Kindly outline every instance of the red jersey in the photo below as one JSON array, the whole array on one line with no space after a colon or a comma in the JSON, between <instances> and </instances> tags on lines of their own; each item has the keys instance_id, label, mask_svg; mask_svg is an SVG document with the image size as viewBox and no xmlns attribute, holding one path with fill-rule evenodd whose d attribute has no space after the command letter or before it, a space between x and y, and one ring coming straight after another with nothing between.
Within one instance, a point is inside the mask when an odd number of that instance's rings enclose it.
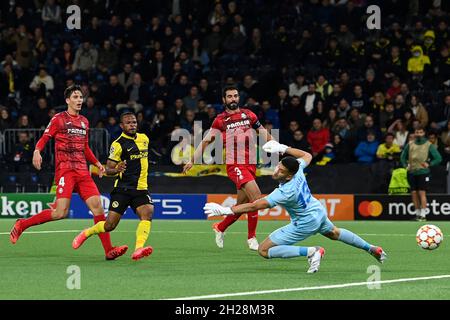
<instances>
[{"instance_id":1,"label":"red jersey","mask_svg":"<svg viewBox=\"0 0 450 320\"><path fill-rule=\"evenodd\" d=\"M87 166L86 157L92 164L98 161L93 154L88 144L88 140L89 122L83 115L71 115L66 111L57 114L52 118L43 135L36 145L36 149L43 150L47 141L54 137L55 141L55 172L69 169L84 172L89 172Z\"/></svg>"},{"instance_id":2,"label":"red jersey","mask_svg":"<svg viewBox=\"0 0 450 320\"><path fill-rule=\"evenodd\" d=\"M256 164L256 148L255 148L257 141L255 132L250 129L257 129L261 127L261 125L256 115L251 110L239 108L239 112L231 113L224 111L216 117L212 125L212 128L222 131L223 146L226 147L226 161L227 165L238 164ZM229 146L232 146L231 151Z\"/></svg>"}]
</instances>

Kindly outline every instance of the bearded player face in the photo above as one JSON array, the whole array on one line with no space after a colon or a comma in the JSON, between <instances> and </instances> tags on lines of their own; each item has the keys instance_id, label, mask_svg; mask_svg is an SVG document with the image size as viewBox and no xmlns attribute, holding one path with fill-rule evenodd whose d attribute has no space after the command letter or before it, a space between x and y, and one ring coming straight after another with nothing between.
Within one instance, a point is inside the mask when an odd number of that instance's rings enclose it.
<instances>
[{"instance_id":1,"label":"bearded player face","mask_svg":"<svg viewBox=\"0 0 450 320\"><path fill-rule=\"evenodd\" d=\"M238 90L232 89L234 90L227 90L225 93L225 97L223 98L223 102L226 108L230 110L236 110L239 106L239 95Z\"/></svg>"}]
</instances>

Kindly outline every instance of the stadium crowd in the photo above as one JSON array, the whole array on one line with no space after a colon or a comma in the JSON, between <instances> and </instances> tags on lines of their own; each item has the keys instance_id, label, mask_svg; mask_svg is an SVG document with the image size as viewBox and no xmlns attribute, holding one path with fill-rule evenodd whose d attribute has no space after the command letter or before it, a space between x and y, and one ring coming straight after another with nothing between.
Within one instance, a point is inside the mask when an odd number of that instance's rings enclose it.
<instances>
[{"instance_id":1,"label":"stadium crowd","mask_svg":"<svg viewBox=\"0 0 450 320\"><path fill-rule=\"evenodd\" d=\"M138 114L139 131L147 134L160 164L171 164L170 153L175 143L170 141L170 133L178 127L193 131L195 121L201 121L203 129L207 129L221 109L221 88L228 84L236 84L240 87L241 105L255 112L266 129L281 129L280 142L312 152L316 165L353 162L370 163L381 160L395 160L417 126L427 127L430 140L437 146L446 164L450 159L450 3L446 1L393 0L377 1L382 10L382 30L368 30L365 0L247 0L221 1L203 0L101 1L12 0L0 2L0 132L10 129L45 128L53 114L65 109L63 89L73 83L81 84L85 94L85 105L81 113L89 119L91 128L105 128L113 141L121 132L117 118L123 110L131 109ZM7 161L29 161L32 150L28 134L20 134L15 151L10 155L4 155ZM80 30L68 30L66 26L66 7L71 4L79 4L82 14Z\"/></svg>"}]
</instances>

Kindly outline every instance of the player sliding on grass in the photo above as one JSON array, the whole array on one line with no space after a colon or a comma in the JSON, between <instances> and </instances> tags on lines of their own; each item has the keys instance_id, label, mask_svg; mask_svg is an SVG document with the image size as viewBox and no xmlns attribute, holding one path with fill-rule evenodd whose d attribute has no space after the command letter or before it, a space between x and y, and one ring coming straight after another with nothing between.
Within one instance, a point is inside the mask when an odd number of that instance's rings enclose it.
<instances>
[{"instance_id":1,"label":"player sliding on grass","mask_svg":"<svg viewBox=\"0 0 450 320\"><path fill-rule=\"evenodd\" d=\"M261 192L255 180L256 174L256 157L252 158L252 151L254 151L251 141L254 138L252 129L256 130L258 134L262 135L266 141L271 140L271 136L260 123L256 115L248 109L239 109L239 93L236 87L230 86L225 88L224 87L222 99L225 107L225 111L217 116L212 124L212 128L220 131L224 143L227 147L226 154L227 174L236 186L237 192L237 204L241 204L255 201L261 197ZM258 242L256 238L256 230L258 219L258 210L241 211L241 213L247 213L248 227L248 237L247 241L248 245L251 250L258 250ZM229 226L238 220L241 214L227 216L222 222L213 224L213 229L216 235L215 239L218 247L223 249L224 241L224 232ZM211 132L203 140L201 144L195 151L190 162L185 165L182 172L185 173L192 168L194 159L198 159L208 145L214 141L215 137ZM242 146L243 150L238 150L238 145Z\"/></svg>"},{"instance_id":2,"label":"player sliding on grass","mask_svg":"<svg viewBox=\"0 0 450 320\"><path fill-rule=\"evenodd\" d=\"M263 147L264 151L272 153L286 153L291 156L283 158L275 169L272 177L280 183L278 188L266 197L251 203L228 207L224 207L215 203L207 203L204 208L206 214L213 216L225 215L230 216L256 210L271 208L277 205L284 207L288 212L291 218L291 223L271 233L259 246L259 254L265 258L291 258L301 256L307 256L310 267L307 272L312 273L319 271L321 259L326 251L321 247L301 247L292 245L315 234L319 233L333 240L338 240L366 251L373 255L381 264L388 257L381 247L371 245L352 232L342 228L337 228L328 218L325 209L318 200L313 197L310 191L303 171L310 162L312 158L311 154L279 143L273 140L266 143Z\"/></svg>"},{"instance_id":3,"label":"player sliding on grass","mask_svg":"<svg viewBox=\"0 0 450 320\"><path fill-rule=\"evenodd\" d=\"M137 128L137 120L135 115L130 112L124 112L120 118L120 125L123 131L120 137L113 142L110 149L110 154L107 163L106 173L109 175L114 175L118 174L111 196L108 216L106 221L101 221L94 226L83 231L74 239L72 245L74 249L78 249L86 239L95 234L103 235L115 229L126 209L130 206L141 220L136 231L136 240L135 251L132 256L132 260L138 260L150 255L154 249L151 246L143 247L150 233L152 216L154 210L153 203L149 194L147 181L148 175L148 148L149 140L147 136L136 132Z\"/></svg>"},{"instance_id":4,"label":"player sliding on grass","mask_svg":"<svg viewBox=\"0 0 450 320\"><path fill-rule=\"evenodd\" d=\"M13 244L17 242L23 231L32 226L66 218L69 210L72 192L78 192L93 214L95 223L105 220L104 211L100 199L100 194L87 168L86 159L97 166L100 178L106 170L96 158L89 146L88 141L89 123L87 119L79 114L82 106L83 96L80 86L72 85L65 90L64 94L68 107L67 111L56 114L51 120L43 135L37 143L33 156L33 165L37 170L41 170L42 160L40 153L44 150L46 144L51 138L55 138L55 180L58 184L56 191L56 206L55 210L47 209L27 219L18 219L11 231L10 239ZM100 236L107 260L113 260L127 252L128 246L112 247L109 233Z\"/></svg>"}]
</instances>

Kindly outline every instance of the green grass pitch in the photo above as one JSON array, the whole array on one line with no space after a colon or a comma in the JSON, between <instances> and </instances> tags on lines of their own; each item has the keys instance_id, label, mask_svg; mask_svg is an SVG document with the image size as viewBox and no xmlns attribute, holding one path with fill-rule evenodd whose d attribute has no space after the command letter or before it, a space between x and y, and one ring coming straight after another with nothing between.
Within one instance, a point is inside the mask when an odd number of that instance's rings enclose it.
<instances>
[{"instance_id":1,"label":"green grass pitch","mask_svg":"<svg viewBox=\"0 0 450 320\"><path fill-rule=\"evenodd\" d=\"M246 244L247 222L240 221L231 226L226 233L224 250L216 247L210 221L172 221L154 220L148 243L154 247L152 256L140 261L132 261L131 254L134 247L137 220L122 220L118 228L111 235L114 244L128 244L130 248L126 255L115 261L105 261L102 248L97 237L92 237L79 249L75 251L71 247L72 240L79 231L93 223L88 220L64 220L34 227L25 232L15 246L9 242L9 231L15 221L2 219L0 223L0 299L118 299L123 300L183 298L223 294L220 299L418 299L450 299L450 277L418 280L414 278L444 275L450 275L450 246L446 238L450 233L450 222L427 222L439 226L444 234L444 242L437 250L427 251L419 248L415 241L415 234L419 226L426 223L406 222L336 222L337 226L344 227L359 234L369 242L383 246L388 255L387 263L380 265L367 253L339 242L334 242L319 235L307 239L301 245L320 245L325 247L326 253L319 272L315 274L307 274L307 262L305 258L265 260L255 252L249 250ZM367 285L343 286L347 284L365 282L372 274L367 271L370 265L380 266L380 280L409 279L404 282L381 283L379 289L369 289ZM284 221L259 221L258 238L261 242L270 232L288 223ZM68 266L80 267L80 289L68 290ZM291 288L304 288L299 291L232 296L228 294Z\"/></svg>"}]
</instances>

